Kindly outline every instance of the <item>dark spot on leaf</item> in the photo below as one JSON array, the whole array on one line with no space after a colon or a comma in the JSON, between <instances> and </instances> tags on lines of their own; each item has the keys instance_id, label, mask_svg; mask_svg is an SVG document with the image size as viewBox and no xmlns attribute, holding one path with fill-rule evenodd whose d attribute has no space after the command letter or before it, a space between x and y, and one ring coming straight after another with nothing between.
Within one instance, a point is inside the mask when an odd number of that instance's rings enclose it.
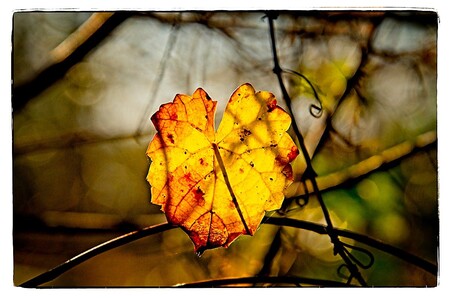
<instances>
[{"instance_id":1,"label":"dark spot on leaf","mask_svg":"<svg viewBox=\"0 0 450 300\"><path fill-rule=\"evenodd\" d=\"M253 167L254 167L254 163L252 162L250 162L250 166Z\"/></svg>"},{"instance_id":2,"label":"dark spot on leaf","mask_svg":"<svg viewBox=\"0 0 450 300\"><path fill-rule=\"evenodd\" d=\"M277 106L277 102L275 98L271 98L273 99L270 99L267 103L268 112L270 112L274 110Z\"/></svg>"},{"instance_id":3,"label":"dark spot on leaf","mask_svg":"<svg viewBox=\"0 0 450 300\"><path fill-rule=\"evenodd\" d=\"M205 201L203 195L204 197L204 193L205 194L200 187L199 185L194 191L194 197L196 201L197 205L202 206L200 205L204 205Z\"/></svg>"},{"instance_id":4,"label":"dark spot on leaf","mask_svg":"<svg viewBox=\"0 0 450 300\"><path fill-rule=\"evenodd\" d=\"M273 181L273 178L272 177L268 178L271 180L269 181Z\"/></svg>"},{"instance_id":5,"label":"dark spot on leaf","mask_svg":"<svg viewBox=\"0 0 450 300\"><path fill-rule=\"evenodd\" d=\"M240 142L241 141L243 142L246 137L250 135L251 135L251 131L245 128L243 128L239 134L240 138Z\"/></svg>"},{"instance_id":6,"label":"dark spot on leaf","mask_svg":"<svg viewBox=\"0 0 450 300\"><path fill-rule=\"evenodd\" d=\"M210 96L206 93L206 95L205 95L207 100L211 100Z\"/></svg>"},{"instance_id":7,"label":"dark spot on leaf","mask_svg":"<svg viewBox=\"0 0 450 300\"><path fill-rule=\"evenodd\" d=\"M240 173L244 173L244 170L241 168L239 169Z\"/></svg>"},{"instance_id":8,"label":"dark spot on leaf","mask_svg":"<svg viewBox=\"0 0 450 300\"><path fill-rule=\"evenodd\" d=\"M260 117L258 117L258 120L262 120L262 118Z\"/></svg>"},{"instance_id":9,"label":"dark spot on leaf","mask_svg":"<svg viewBox=\"0 0 450 300\"><path fill-rule=\"evenodd\" d=\"M209 163L205 162L204 158L200 158L199 161L200 164L204 166L208 166L208 164Z\"/></svg>"},{"instance_id":10,"label":"dark spot on leaf","mask_svg":"<svg viewBox=\"0 0 450 300\"><path fill-rule=\"evenodd\" d=\"M191 174L192 173L187 173L182 177L186 180L189 181L193 181ZM185 168L187 168L186 165Z\"/></svg>"},{"instance_id":11,"label":"dark spot on leaf","mask_svg":"<svg viewBox=\"0 0 450 300\"><path fill-rule=\"evenodd\" d=\"M174 143L174 138L173 134L169 133L168 135L167 133L167 137L172 144Z\"/></svg>"},{"instance_id":12,"label":"dark spot on leaf","mask_svg":"<svg viewBox=\"0 0 450 300\"><path fill-rule=\"evenodd\" d=\"M169 112L169 118L172 120L176 120L178 117L177 112L176 114L175 107L173 110L172 108Z\"/></svg>"}]
</instances>

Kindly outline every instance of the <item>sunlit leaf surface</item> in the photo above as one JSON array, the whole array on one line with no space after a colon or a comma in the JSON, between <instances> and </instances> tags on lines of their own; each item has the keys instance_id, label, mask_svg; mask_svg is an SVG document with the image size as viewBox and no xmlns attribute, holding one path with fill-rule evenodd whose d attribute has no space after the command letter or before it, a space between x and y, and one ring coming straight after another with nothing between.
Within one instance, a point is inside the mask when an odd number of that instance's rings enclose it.
<instances>
[{"instance_id":1,"label":"sunlit leaf surface","mask_svg":"<svg viewBox=\"0 0 450 300\"><path fill-rule=\"evenodd\" d=\"M279 107L273 94L265 91L256 92L250 84L243 84L232 94L216 134L214 128L214 117L216 104L202 88L197 89L192 96L177 95L172 103L164 104L152 117L152 121L157 131L146 152L152 161L147 179L152 187L152 203L160 205L170 223L181 226L190 236L198 253L208 249L222 246L227 247L239 236L243 234L254 235L266 211L279 209L284 198L283 190L292 182L293 175L290 164L297 156L299 152L287 131L291 123L291 117Z\"/></svg>"}]
</instances>

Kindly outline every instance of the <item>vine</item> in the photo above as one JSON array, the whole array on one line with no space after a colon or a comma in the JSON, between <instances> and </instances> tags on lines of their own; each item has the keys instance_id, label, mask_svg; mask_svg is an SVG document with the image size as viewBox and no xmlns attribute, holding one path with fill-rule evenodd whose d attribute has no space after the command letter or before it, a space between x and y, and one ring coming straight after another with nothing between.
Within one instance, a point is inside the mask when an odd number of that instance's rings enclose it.
<instances>
[{"instance_id":1,"label":"vine","mask_svg":"<svg viewBox=\"0 0 450 300\"><path fill-rule=\"evenodd\" d=\"M105 242L85 251L74 257L64 262L50 270L39 275L21 284L20 287L37 287L54 279L80 264L96 256L116 248L127 244L137 240L177 228L166 222L130 232ZM358 242L382 251L412 264L432 274L436 274L437 270L437 266L419 257L395 247L379 241L367 236L343 229L334 228L334 233L339 236L351 239ZM327 227L321 224L288 218L270 217L265 217L263 223L267 225L273 225L283 227L289 227L306 230L322 235L328 234L329 231ZM271 280L268 276L258 275L259 279L254 281L263 282L266 280ZM209 283L214 283L214 280ZM228 282L230 284L235 282Z\"/></svg>"},{"instance_id":2,"label":"vine","mask_svg":"<svg viewBox=\"0 0 450 300\"><path fill-rule=\"evenodd\" d=\"M307 77L298 72L282 68L278 58L274 22L277 17L275 13L267 13L273 62L273 71L277 78L284 100L293 119L292 126L298 140L299 146L306 162L306 169L302 177L295 195L285 200L294 200L301 206L307 205L310 195L314 195L319 203L327 225L325 225L284 217L265 217L263 221L264 226L270 225L278 226L278 230L264 260L263 267L256 276L208 280L176 285L179 287L203 287L224 286L236 284L259 284L263 283L276 284L284 283L299 286L305 285L328 286L354 286L353 280L357 281L359 285L364 286L368 285L360 270L370 268L376 259L368 249L342 242L340 238L347 238L389 254L418 267L433 275L437 274L437 266L419 257L395 247L372 238L352 231L336 228L331 221L330 214L321 194L326 189L335 187L352 179L360 177L379 168L384 164L392 163L428 146L436 146L436 133L432 132L421 135L413 142L407 141L389 149L380 154L382 162L374 165L368 163L374 161L372 157L357 164L340 173L340 180L331 183L322 178L318 177L314 169L302 135L295 120L291 105L291 99L283 81L282 73L294 74L301 77L310 85L318 104L311 104L310 109L310 114L317 118L321 117L323 110L322 103L314 86ZM341 257L343 263L336 271L345 278L347 282L341 282L322 279L288 276L269 276L271 264L275 255L281 244L280 231L283 227L291 227L301 230L306 230L322 235L327 235L334 246L334 254ZM161 223L128 233L105 242L83 252L48 271L41 274L21 284L20 287L37 287L49 282L78 265L98 255L140 239L178 228L168 223ZM44 84L40 83L33 88L32 92L26 93L16 88L16 109L22 107L30 98L44 87L50 85L52 80ZM121 17L111 18L106 24L110 30L125 20L128 14ZM367 262L362 262L352 254L353 250L361 253L367 258ZM174 42L176 30L167 47L167 56L170 56L171 48ZM141 128L135 136L143 135ZM283 216L285 206L278 212ZM25 152L35 150L31 149L21 149ZM70 55L69 60L77 59ZM351 90L348 86L345 95ZM343 274L346 269L350 275ZM64 68L57 72L62 73ZM362 163L365 167L361 168Z\"/></svg>"},{"instance_id":3,"label":"vine","mask_svg":"<svg viewBox=\"0 0 450 300\"><path fill-rule=\"evenodd\" d=\"M359 271L357 265L352 262L353 258L348 255L348 251L345 245L340 240L334 229L329 212L322 198L316 179L315 179L317 175L312 167L312 163L301 133L296 123L294 114L293 113L291 105L291 99L284 84L282 76L282 69L279 63L277 52L274 24L274 19L278 16L271 14L267 14L269 26L274 65L273 71L277 77L282 93L290 114L295 119L292 123L293 129L297 137L301 152L302 153L306 163L306 169L302 177L302 181L308 179L312 182L314 192L321 207L327 226L327 232L331 241L334 245L334 255L338 254L342 259L346 267L351 272L347 282L350 283L354 277L362 286L367 286L366 282Z\"/></svg>"}]
</instances>

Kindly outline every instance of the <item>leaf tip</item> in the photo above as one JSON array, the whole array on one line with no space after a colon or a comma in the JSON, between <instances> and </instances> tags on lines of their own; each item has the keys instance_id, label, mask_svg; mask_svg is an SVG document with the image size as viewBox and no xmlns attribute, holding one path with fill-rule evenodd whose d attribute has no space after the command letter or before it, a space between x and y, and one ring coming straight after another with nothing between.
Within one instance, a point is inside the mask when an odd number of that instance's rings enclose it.
<instances>
[{"instance_id":1,"label":"leaf tip","mask_svg":"<svg viewBox=\"0 0 450 300\"><path fill-rule=\"evenodd\" d=\"M197 256L197 257L201 257L204 252L204 251L207 249L203 247L199 247L196 251L195 249L195 252Z\"/></svg>"}]
</instances>

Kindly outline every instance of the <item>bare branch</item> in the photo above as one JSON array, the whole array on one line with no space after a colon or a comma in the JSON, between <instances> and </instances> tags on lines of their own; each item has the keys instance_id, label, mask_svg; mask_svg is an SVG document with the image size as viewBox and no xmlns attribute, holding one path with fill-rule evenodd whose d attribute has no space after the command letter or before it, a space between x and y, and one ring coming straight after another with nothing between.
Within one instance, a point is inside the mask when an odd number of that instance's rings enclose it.
<instances>
[{"instance_id":1,"label":"bare branch","mask_svg":"<svg viewBox=\"0 0 450 300\"><path fill-rule=\"evenodd\" d=\"M74 34L69 36L65 41L52 51L52 63L38 74L34 79L20 86L13 85L12 97L12 102L13 112L17 112L26 105L27 102L50 86L64 75L69 69L83 58L88 53L93 49L113 31L118 26L130 16L131 12L122 12L111 15L95 14L82 25Z\"/></svg>"},{"instance_id":2,"label":"bare branch","mask_svg":"<svg viewBox=\"0 0 450 300\"><path fill-rule=\"evenodd\" d=\"M316 178L317 184L320 191L324 191L333 188L335 188L351 180L357 179L379 169L388 164L401 160L410 155L431 146L436 145L437 139L437 135L435 131L430 131L416 137L413 141L405 141L387 149L355 164L343 170L322 176ZM304 195L313 193L313 186L311 180L307 180L304 182L295 182L290 186L286 192L286 199L304 196Z\"/></svg>"},{"instance_id":3,"label":"bare branch","mask_svg":"<svg viewBox=\"0 0 450 300\"><path fill-rule=\"evenodd\" d=\"M148 236L166 231L175 228L175 227L167 223L162 223L157 225L151 226L135 231L123 235L105 242L94 247L72 258L50 270L35 277L21 284L20 287L36 287L52 280L69 270L87 260L91 258L107 251L129 243L142 238Z\"/></svg>"},{"instance_id":4,"label":"bare branch","mask_svg":"<svg viewBox=\"0 0 450 300\"><path fill-rule=\"evenodd\" d=\"M327 232L334 247L335 254L339 254L348 268L351 274L351 278L356 278L359 283L363 286L367 286L367 284L359 271L358 267L350 260L345 251L344 246L335 232L328 210L322 198L320 190L318 187L316 179L316 174L312 166L311 158L302 135L298 128L295 119L292 123L293 128L298 140L300 148L306 163L306 169L302 177L305 179L309 179L312 184L314 192L321 207L327 226ZM291 115L294 119L291 105L291 100L283 81L282 74L282 68L281 68L278 60L276 42L274 26L273 21L275 17L269 14L268 16L270 36L273 55L274 65L273 71L277 76L282 93L284 99Z\"/></svg>"},{"instance_id":5,"label":"bare branch","mask_svg":"<svg viewBox=\"0 0 450 300\"><path fill-rule=\"evenodd\" d=\"M20 287L37 287L54 279L78 265L98 255L118 247L149 236L167 231L178 227L166 223L162 223L128 233L105 242L85 251L50 270L39 275L21 284ZM334 227L334 231L337 235L351 239L370 246L382 251L390 254L417 266L436 276L437 266L412 254L364 235ZM262 223L269 225L284 226L307 230L323 235L328 233L329 230L327 226L320 224L306 221L287 218L281 218L265 217ZM257 277L261 280L249 281L251 283L265 282L263 277ZM281 279L276 281L281 282ZM334 284L330 282L331 286Z\"/></svg>"},{"instance_id":6,"label":"bare branch","mask_svg":"<svg viewBox=\"0 0 450 300\"><path fill-rule=\"evenodd\" d=\"M59 63L66 59L79 47L84 43L96 32L104 25L106 21L112 17L114 13L107 12L103 13L93 13L82 25L55 48L50 52L52 63L53 64Z\"/></svg>"},{"instance_id":7,"label":"bare branch","mask_svg":"<svg viewBox=\"0 0 450 300\"><path fill-rule=\"evenodd\" d=\"M224 286L228 286L248 284L250 287L250 284L280 284L284 285L289 284L297 286L301 286L303 284L315 286L328 287L348 287L349 285L341 282L330 280L310 278L303 277L283 276L265 276L263 277L257 276L253 277L246 277L228 278L209 280L183 284L176 285L176 287L191 288L208 288Z\"/></svg>"},{"instance_id":8,"label":"bare branch","mask_svg":"<svg viewBox=\"0 0 450 300\"><path fill-rule=\"evenodd\" d=\"M421 258L410 253L385 243L364 235L347 230L336 228L333 229L338 236L351 239L390 254L398 258L408 262L436 276L437 274L437 266ZM315 232L323 235L328 234L328 230L327 226L311 222L287 218L275 218L265 217L263 221L264 224L269 224L281 226L299 228Z\"/></svg>"}]
</instances>

